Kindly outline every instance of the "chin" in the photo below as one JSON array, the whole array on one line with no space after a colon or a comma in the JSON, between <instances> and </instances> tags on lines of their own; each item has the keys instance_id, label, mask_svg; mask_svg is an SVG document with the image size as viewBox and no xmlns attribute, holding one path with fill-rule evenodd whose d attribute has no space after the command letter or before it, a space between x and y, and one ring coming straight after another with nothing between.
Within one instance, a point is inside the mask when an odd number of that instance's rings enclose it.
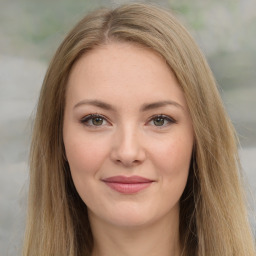
<instances>
[{"instance_id":1,"label":"chin","mask_svg":"<svg viewBox=\"0 0 256 256\"><path fill-rule=\"evenodd\" d=\"M146 207L140 206L135 206L130 204L126 205L122 204L117 207L112 207L112 209L103 215L102 212L97 215L93 212L89 213L93 219L97 220L101 219L101 222L105 222L108 225L118 228L130 228L128 229L144 228L155 223L158 223L167 219L172 218L172 216L178 217L179 213L179 204L175 205L171 210L163 211L155 210L160 208L155 205L154 209Z\"/></svg>"},{"instance_id":2,"label":"chin","mask_svg":"<svg viewBox=\"0 0 256 256\"><path fill-rule=\"evenodd\" d=\"M141 228L145 228L146 226L150 225L155 222L152 220L145 219L144 217L134 216L128 216L130 217L118 218L112 219L110 223L111 225L116 227L117 228L121 228L119 229L125 228L125 230L129 230Z\"/></svg>"}]
</instances>

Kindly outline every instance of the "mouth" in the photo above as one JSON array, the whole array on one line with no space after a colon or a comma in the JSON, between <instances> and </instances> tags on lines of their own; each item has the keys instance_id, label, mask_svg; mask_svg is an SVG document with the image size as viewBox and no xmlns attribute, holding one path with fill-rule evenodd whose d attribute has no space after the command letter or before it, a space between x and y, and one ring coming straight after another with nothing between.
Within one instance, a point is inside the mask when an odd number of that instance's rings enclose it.
<instances>
[{"instance_id":1,"label":"mouth","mask_svg":"<svg viewBox=\"0 0 256 256\"><path fill-rule=\"evenodd\" d=\"M147 188L155 181L143 177L137 176L132 176L128 177L124 176L114 176L102 180L104 183L112 189L120 193L125 194L134 194Z\"/></svg>"}]
</instances>

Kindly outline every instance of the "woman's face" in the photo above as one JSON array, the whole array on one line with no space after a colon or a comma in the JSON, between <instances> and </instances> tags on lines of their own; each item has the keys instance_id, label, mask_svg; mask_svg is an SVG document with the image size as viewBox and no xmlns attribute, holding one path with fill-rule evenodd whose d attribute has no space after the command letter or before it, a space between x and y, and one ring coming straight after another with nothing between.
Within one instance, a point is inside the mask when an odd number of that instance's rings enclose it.
<instances>
[{"instance_id":1,"label":"woman's face","mask_svg":"<svg viewBox=\"0 0 256 256\"><path fill-rule=\"evenodd\" d=\"M99 47L82 56L74 66L69 77L67 88L63 133L65 149L73 180L78 193L87 206L90 220L122 227L128 227L149 225L165 218L177 217L179 212L179 200L185 187L188 175L193 144L193 129L185 98L173 74L168 67L163 58L152 51L134 44L124 43L111 43Z\"/></svg>"}]
</instances>

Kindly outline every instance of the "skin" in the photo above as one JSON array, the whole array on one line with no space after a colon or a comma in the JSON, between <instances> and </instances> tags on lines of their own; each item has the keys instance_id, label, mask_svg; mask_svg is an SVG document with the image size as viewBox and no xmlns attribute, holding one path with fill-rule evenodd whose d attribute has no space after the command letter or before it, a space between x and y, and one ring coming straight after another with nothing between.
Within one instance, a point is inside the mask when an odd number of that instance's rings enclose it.
<instances>
[{"instance_id":1,"label":"skin","mask_svg":"<svg viewBox=\"0 0 256 256\"><path fill-rule=\"evenodd\" d=\"M185 98L174 75L162 57L153 51L134 44L110 42L87 53L78 60L71 71L68 82L64 118L63 136L67 159L69 163L72 177L78 193L87 206L94 239L94 245L93 256L138 255L180 255L179 236L179 200L184 190L187 180L194 139L191 120ZM152 180L150 186L136 193L124 194L110 188L103 180L116 175L128 176L136 175ZM100 118L90 117L91 114L98 114ZM156 115L163 115L157 119Z\"/></svg>"}]
</instances>

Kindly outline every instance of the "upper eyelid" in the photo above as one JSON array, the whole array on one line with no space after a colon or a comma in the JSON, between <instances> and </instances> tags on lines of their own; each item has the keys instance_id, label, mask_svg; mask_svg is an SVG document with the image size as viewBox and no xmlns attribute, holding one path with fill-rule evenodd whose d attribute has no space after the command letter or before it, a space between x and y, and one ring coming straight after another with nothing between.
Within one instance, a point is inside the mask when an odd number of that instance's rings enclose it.
<instances>
[{"instance_id":1,"label":"upper eyelid","mask_svg":"<svg viewBox=\"0 0 256 256\"><path fill-rule=\"evenodd\" d=\"M82 117L81 120L88 118L99 117L101 117L105 119L109 119L107 117L101 114L95 113L91 113L93 114L89 114Z\"/></svg>"},{"instance_id":2,"label":"upper eyelid","mask_svg":"<svg viewBox=\"0 0 256 256\"><path fill-rule=\"evenodd\" d=\"M151 116L148 120L150 121L154 119L155 118L160 117L171 120L172 121L175 123L177 122L176 119L175 119L172 117L168 115L162 114L158 114Z\"/></svg>"}]
</instances>

